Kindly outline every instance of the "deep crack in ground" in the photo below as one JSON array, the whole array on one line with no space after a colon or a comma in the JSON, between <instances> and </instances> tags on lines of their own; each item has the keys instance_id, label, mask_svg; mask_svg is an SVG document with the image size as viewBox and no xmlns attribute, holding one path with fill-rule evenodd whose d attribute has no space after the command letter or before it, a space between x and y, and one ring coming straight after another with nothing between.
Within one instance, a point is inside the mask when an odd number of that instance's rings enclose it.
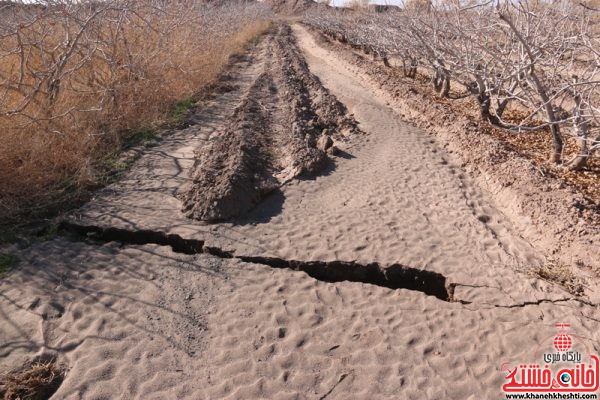
<instances>
[{"instance_id":1,"label":"deep crack in ground","mask_svg":"<svg viewBox=\"0 0 600 400\"><path fill-rule=\"evenodd\" d=\"M366 283L393 289L406 289L421 292L447 302L455 301L453 294L455 285L447 283L445 276L435 272L417 269L398 264L383 266L375 262L366 264L362 264L351 261L310 261L288 260L282 258L259 256L236 255L232 252L223 250L215 247L206 246L202 240L186 239L178 235L148 230L141 230L133 231L116 228L103 228L95 226L87 226L64 222L60 226L61 232L75 234L77 238L85 238L105 242L115 242L138 245L151 244L170 246L174 252L188 254L196 254L203 253L222 258L231 258L250 263L266 265L273 268L286 269L301 271L318 280L326 282L337 282L346 281Z\"/></svg>"},{"instance_id":2,"label":"deep crack in ground","mask_svg":"<svg viewBox=\"0 0 600 400\"><path fill-rule=\"evenodd\" d=\"M179 235L149 230L129 230L117 228L106 228L90 225L81 225L64 221L59 228L62 233L69 234L77 240L88 239L103 242L117 242L127 245L137 245L154 244L171 247L174 252L185 254L208 254L219 258L236 259L244 262L264 265L274 268L300 271L317 280L330 283L346 281L365 283L392 289L403 289L418 291L446 302L455 302L463 304L471 304L471 302L456 298L454 294L456 287L463 284L448 282L444 275L436 272L417 269L400 264L382 265L376 262L363 264L352 261L311 261L291 260L275 257L243 255L237 255L232 251L206 245L203 240L183 238ZM519 308L539 305L543 303L559 303L573 300L591 306L597 306L583 298L566 298L554 300L542 299L506 305L490 305L494 307L507 308Z\"/></svg>"}]
</instances>

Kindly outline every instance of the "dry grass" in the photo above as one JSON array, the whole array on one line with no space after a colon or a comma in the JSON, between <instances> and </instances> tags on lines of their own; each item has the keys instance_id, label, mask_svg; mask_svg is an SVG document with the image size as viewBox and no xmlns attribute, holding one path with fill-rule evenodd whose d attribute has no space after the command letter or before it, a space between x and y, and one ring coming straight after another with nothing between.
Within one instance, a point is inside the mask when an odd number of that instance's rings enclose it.
<instances>
[{"instance_id":1,"label":"dry grass","mask_svg":"<svg viewBox=\"0 0 600 400\"><path fill-rule=\"evenodd\" d=\"M121 3L117 2L95 3L78 2L68 6L16 6L7 10L0 7L0 20L6 23L0 36L0 222L16 221L25 216L40 215L57 209L85 194L86 190L103 182L101 173L107 155L115 153L130 136L142 131L150 131L169 120L178 101L192 98L217 77L233 54L239 52L269 26L265 12L257 6L234 2L221 6L214 6L182 2L163 4L140 2Z\"/></svg>"},{"instance_id":2,"label":"dry grass","mask_svg":"<svg viewBox=\"0 0 600 400\"><path fill-rule=\"evenodd\" d=\"M50 398L54 392L58 389L64 378L65 370L50 361L49 363L35 363L28 365L22 369L5 375L0 378L0 397L6 400L44 400Z\"/></svg>"}]
</instances>

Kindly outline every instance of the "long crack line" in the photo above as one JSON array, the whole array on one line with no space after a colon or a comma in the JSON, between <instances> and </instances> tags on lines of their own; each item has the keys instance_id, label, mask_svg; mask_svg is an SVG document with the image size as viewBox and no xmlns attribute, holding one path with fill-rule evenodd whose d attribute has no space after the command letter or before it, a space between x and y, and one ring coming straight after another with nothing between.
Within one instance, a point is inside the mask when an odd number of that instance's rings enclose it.
<instances>
[{"instance_id":1,"label":"long crack line","mask_svg":"<svg viewBox=\"0 0 600 400\"><path fill-rule=\"evenodd\" d=\"M187 254L207 254L224 259L236 259L244 262L264 265L274 268L301 271L315 279L326 282L338 282L347 281L371 284L392 289L404 289L418 291L447 302L454 302L467 305L471 302L455 298L454 294L456 286L471 286L458 283L449 283L444 275L436 272L417 269L400 264L384 266L376 262L365 264L349 261L311 261L289 260L275 257L240 255L217 247L207 246L203 240L186 239L176 234L168 234L159 231L145 230L131 230L116 228L106 228L90 225L81 225L64 221L60 226L60 231L74 235L78 239L89 239L104 242L115 242L138 245L153 244L172 247L173 252ZM562 298L557 300L544 299L505 305L488 304L496 308L520 308L548 303L557 304L562 302L575 301L591 306L598 306L581 298Z\"/></svg>"},{"instance_id":2,"label":"long crack line","mask_svg":"<svg viewBox=\"0 0 600 400\"><path fill-rule=\"evenodd\" d=\"M245 262L265 265L273 268L286 269L301 271L318 280L328 282L337 282L346 281L366 283L393 289L406 289L421 292L447 302L455 301L453 297L454 286L447 283L445 276L435 272L422 270L398 264L383 266L378 263L361 264L350 261L310 261L288 260L275 257L236 255L232 252L205 245L204 240L184 239L179 235L147 230L140 230L132 231L124 229L80 225L68 222L63 222L60 227L61 231L74 234L79 238L84 238L106 242L114 241L126 244L134 244L138 245L151 244L170 246L174 252L189 254L209 254L220 258L235 259Z\"/></svg>"}]
</instances>

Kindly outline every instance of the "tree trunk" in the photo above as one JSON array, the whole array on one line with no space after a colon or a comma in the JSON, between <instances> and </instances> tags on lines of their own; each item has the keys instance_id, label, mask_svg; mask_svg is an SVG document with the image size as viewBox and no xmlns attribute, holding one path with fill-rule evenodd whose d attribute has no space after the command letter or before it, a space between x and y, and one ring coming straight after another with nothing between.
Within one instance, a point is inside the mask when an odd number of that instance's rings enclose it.
<instances>
[{"instance_id":1,"label":"tree trunk","mask_svg":"<svg viewBox=\"0 0 600 400\"><path fill-rule=\"evenodd\" d=\"M417 64L415 61L413 64L412 62L409 73L409 77L414 79L415 77L416 79L417 69Z\"/></svg>"},{"instance_id":2,"label":"tree trunk","mask_svg":"<svg viewBox=\"0 0 600 400\"><path fill-rule=\"evenodd\" d=\"M538 78L532 65L529 75L540 97L543 102L547 120L550 124L550 128L553 141L553 150L550 156L550 161L557 164L560 163L564 144L552 105L544 87Z\"/></svg>"},{"instance_id":3,"label":"tree trunk","mask_svg":"<svg viewBox=\"0 0 600 400\"><path fill-rule=\"evenodd\" d=\"M577 132L577 139L580 149L579 153L569 164L569 169L574 170L581 170L586 165L594 150L594 146L590 149L588 141L588 124L583 115L581 99L579 95L575 96L576 105L573 111L574 119L574 126ZM595 141L596 143L600 142L600 134Z\"/></svg>"},{"instance_id":4,"label":"tree trunk","mask_svg":"<svg viewBox=\"0 0 600 400\"><path fill-rule=\"evenodd\" d=\"M494 125L500 124L498 118L490 113L491 99L489 95L483 91L479 91L477 98L478 103L480 108L480 114L482 119Z\"/></svg>"},{"instance_id":5,"label":"tree trunk","mask_svg":"<svg viewBox=\"0 0 600 400\"><path fill-rule=\"evenodd\" d=\"M553 150L550 156L550 161L557 164L560 163L564 144L551 102L543 85L539 79L535 71L535 65L536 59L533 54L529 45L519 30L517 29L509 15L499 11L499 18L506 22L522 44L526 52L531 63L527 74L534 86L543 103L547 119L547 121L550 125L553 141Z\"/></svg>"},{"instance_id":6,"label":"tree trunk","mask_svg":"<svg viewBox=\"0 0 600 400\"><path fill-rule=\"evenodd\" d=\"M444 74L443 77L442 87L440 92L440 96L445 98L448 97L450 89L450 78L448 74Z\"/></svg>"}]
</instances>

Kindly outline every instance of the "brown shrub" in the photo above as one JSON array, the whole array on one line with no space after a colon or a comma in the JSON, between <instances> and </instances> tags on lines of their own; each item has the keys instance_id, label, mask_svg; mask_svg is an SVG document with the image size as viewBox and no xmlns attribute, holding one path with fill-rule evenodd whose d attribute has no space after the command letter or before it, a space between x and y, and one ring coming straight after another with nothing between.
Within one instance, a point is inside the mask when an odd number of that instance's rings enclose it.
<instances>
[{"instance_id":1,"label":"brown shrub","mask_svg":"<svg viewBox=\"0 0 600 400\"><path fill-rule=\"evenodd\" d=\"M0 378L0 397L6 400L44 400L50 398L58 388L63 381L65 372L64 369L58 366L52 361L47 363L34 363L26 366L22 369L5 375Z\"/></svg>"}]
</instances>

